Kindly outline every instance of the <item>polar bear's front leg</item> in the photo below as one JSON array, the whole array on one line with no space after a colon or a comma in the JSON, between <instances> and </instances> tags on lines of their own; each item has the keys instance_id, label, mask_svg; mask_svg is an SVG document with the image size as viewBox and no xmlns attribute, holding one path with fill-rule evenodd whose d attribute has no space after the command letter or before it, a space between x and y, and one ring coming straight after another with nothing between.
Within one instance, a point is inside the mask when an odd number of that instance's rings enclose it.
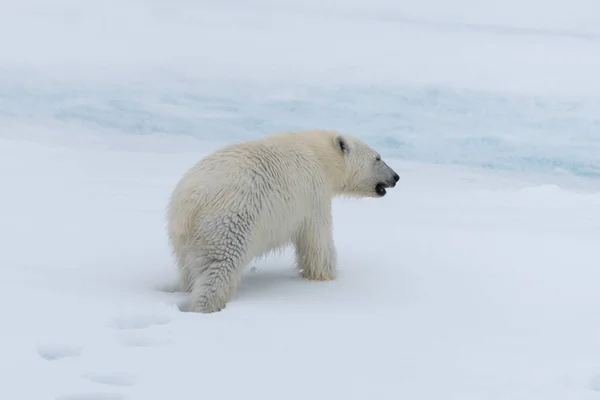
<instances>
[{"instance_id":1,"label":"polar bear's front leg","mask_svg":"<svg viewBox=\"0 0 600 400\"><path fill-rule=\"evenodd\" d=\"M327 212L312 216L302 224L294 239L297 266L300 270L303 278L311 280L324 281L335 279L337 272L336 267L337 258L332 233L331 215L328 209Z\"/></svg>"}]
</instances>

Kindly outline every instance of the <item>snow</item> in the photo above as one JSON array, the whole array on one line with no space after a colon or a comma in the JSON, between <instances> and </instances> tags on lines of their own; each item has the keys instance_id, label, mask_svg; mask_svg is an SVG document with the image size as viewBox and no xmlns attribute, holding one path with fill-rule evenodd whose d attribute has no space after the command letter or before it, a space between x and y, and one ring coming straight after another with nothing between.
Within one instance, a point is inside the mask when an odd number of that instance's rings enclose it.
<instances>
[{"instance_id":1,"label":"snow","mask_svg":"<svg viewBox=\"0 0 600 400\"><path fill-rule=\"evenodd\" d=\"M472 0L406 2L386 0L314 1L143 1L1 0L0 13L0 221L1 399L112 400L203 398L236 399L451 399L597 400L600 395L600 277L598 243L600 236L600 79L600 6L593 0L484 2ZM303 282L291 267L292 251L251 264L235 299L220 313L203 315L185 312L186 295L167 291L176 276L166 239L164 214L167 198L182 173L204 155L223 144L285 129L319 127L343 129L372 142L401 175L401 183L382 199L334 201L335 240L339 253L340 275L336 282Z\"/></svg>"}]
</instances>

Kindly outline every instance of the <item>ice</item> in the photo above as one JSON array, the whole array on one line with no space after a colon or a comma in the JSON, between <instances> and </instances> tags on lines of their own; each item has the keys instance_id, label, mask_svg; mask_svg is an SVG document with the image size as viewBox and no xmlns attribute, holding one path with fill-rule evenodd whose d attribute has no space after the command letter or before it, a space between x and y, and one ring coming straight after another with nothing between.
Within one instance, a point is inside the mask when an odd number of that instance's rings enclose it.
<instances>
[{"instance_id":1,"label":"ice","mask_svg":"<svg viewBox=\"0 0 600 400\"><path fill-rule=\"evenodd\" d=\"M1 398L73 400L246 399L448 399L597 400L600 389L600 252L600 79L600 5L594 0L475 1L307 0L150 1L0 0L0 232ZM171 291L176 275L166 240L165 211L168 196L182 173L204 155L226 143L284 130L323 127L353 132L378 148L402 179L383 199L334 201L335 242L339 253L340 276L333 282L306 282L294 273L291 251L249 264L237 296L222 312L206 315L186 312L187 295Z\"/></svg>"}]
</instances>

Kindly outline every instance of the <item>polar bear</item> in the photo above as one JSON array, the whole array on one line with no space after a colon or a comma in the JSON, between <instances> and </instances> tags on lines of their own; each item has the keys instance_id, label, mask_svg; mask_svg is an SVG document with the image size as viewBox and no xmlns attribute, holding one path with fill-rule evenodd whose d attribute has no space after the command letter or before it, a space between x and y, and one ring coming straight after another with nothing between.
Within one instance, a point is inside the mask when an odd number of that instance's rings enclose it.
<instances>
[{"instance_id":1,"label":"polar bear","mask_svg":"<svg viewBox=\"0 0 600 400\"><path fill-rule=\"evenodd\" d=\"M183 175L173 191L167 209L168 237L179 272L179 290L191 292L189 312L209 313L221 311L235 294L244 269L252 260L288 245L295 246L296 263L302 277L309 280L322 281L336 278L336 253L332 233L332 198L339 196L380 198L386 194L386 188L394 187L399 179L398 174L382 160L379 153L357 138L334 131L314 130L278 133L256 140L228 145L202 159Z\"/></svg>"}]
</instances>

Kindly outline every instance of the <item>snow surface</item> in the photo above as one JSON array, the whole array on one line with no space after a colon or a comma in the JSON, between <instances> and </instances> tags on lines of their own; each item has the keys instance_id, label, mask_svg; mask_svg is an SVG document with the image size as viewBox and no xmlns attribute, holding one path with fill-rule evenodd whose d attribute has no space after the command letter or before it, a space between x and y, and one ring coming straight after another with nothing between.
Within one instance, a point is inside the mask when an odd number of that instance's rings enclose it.
<instances>
[{"instance_id":1,"label":"snow surface","mask_svg":"<svg viewBox=\"0 0 600 400\"><path fill-rule=\"evenodd\" d=\"M0 398L22 400L295 399L600 400L600 78L600 3L594 0L419 1L313 0L146 1L0 0L0 241L0 316ZM335 128L359 135L379 149L401 176L400 184L384 198L334 202L335 240L339 251L340 277L332 283L305 282L294 274L291 252L250 265L237 296L223 312L209 315L185 313L185 295L166 290L176 276L166 241L164 215L167 198L182 173L202 156L223 144L285 129Z\"/></svg>"}]
</instances>

